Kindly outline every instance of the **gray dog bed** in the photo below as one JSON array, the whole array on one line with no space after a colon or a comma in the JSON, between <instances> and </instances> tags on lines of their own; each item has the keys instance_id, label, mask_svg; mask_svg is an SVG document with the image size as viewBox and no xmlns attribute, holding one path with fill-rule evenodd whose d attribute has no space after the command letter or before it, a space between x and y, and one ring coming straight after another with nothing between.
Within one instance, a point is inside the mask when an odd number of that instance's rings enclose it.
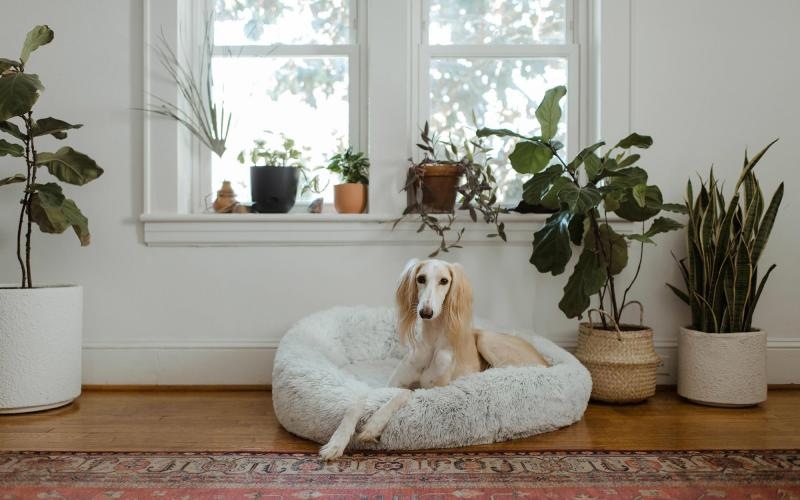
<instances>
[{"instance_id":1,"label":"gray dog bed","mask_svg":"<svg viewBox=\"0 0 800 500\"><path fill-rule=\"evenodd\" d=\"M516 333L530 341L550 363L552 367L494 368L456 380L448 386L415 390L411 399L391 418L378 443L362 443L354 438L349 447L359 449L415 449L452 447L496 442L535 435L569 425L581 419L592 391L590 374L571 354L544 338ZM275 360L272 383L274 408L279 421L290 433L321 443L326 443L341 421L344 413L360 394L366 394L366 406L359 427L398 390L384 387L394 368L404 356L405 348L399 344L393 311L387 308L338 307L306 317L293 326L280 342Z\"/></svg>"}]
</instances>

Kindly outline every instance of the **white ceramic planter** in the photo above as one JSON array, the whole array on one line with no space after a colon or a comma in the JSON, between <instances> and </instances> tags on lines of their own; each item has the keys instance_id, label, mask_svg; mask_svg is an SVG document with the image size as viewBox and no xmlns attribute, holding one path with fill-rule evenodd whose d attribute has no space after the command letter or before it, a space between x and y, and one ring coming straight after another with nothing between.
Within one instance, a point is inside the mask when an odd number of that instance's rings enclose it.
<instances>
[{"instance_id":1,"label":"white ceramic planter","mask_svg":"<svg viewBox=\"0 0 800 500\"><path fill-rule=\"evenodd\" d=\"M680 333L678 351L678 394L696 403L717 406L749 406L759 404L767 399L766 359L767 334L763 331L732 333L708 333L682 328Z\"/></svg>"},{"instance_id":2,"label":"white ceramic planter","mask_svg":"<svg viewBox=\"0 0 800 500\"><path fill-rule=\"evenodd\" d=\"M22 413L54 408L68 404L81 394L81 363L83 292L81 287L65 285L30 289L0 288L0 413Z\"/></svg>"}]
</instances>

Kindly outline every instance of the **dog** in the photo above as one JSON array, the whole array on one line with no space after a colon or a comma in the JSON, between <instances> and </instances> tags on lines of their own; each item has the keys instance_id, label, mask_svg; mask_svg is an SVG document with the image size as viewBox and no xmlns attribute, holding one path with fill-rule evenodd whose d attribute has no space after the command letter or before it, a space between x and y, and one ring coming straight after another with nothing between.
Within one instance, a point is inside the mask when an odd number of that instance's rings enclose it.
<instances>
[{"instance_id":1,"label":"dog","mask_svg":"<svg viewBox=\"0 0 800 500\"><path fill-rule=\"evenodd\" d=\"M444 386L461 377L482 371L490 367L525 366L549 366L545 358L527 341L515 336L473 328L473 305L472 288L461 265L433 259L421 261L414 259L407 264L402 274L396 291L397 329L401 342L409 348L408 353L392 374L387 386L403 389L377 410L364 425L357 439L361 441L377 441L393 414L407 402L415 388L428 388ZM342 455L354 433L364 408L365 396L361 395L347 410L340 424L326 445L320 449L320 456L327 461Z\"/></svg>"}]
</instances>

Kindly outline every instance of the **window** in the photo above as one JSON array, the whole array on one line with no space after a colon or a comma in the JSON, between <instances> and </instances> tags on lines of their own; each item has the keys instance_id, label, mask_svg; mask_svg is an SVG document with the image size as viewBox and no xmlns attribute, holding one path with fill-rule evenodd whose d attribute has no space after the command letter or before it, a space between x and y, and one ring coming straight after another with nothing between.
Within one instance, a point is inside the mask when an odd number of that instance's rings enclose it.
<instances>
[{"instance_id":1,"label":"window","mask_svg":"<svg viewBox=\"0 0 800 500\"><path fill-rule=\"evenodd\" d=\"M259 0L214 0L214 55L212 65L215 93L224 99L225 106L233 115L227 151L223 158L212 157L208 190L215 190L225 180L231 180L240 202L250 202L249 169L237 161L239 151L252 149L254 140L263 139L273 147L281 145L283 136L293 139L303 156L303 163L311 169L325 165L329 157L349 145L361 148L360 98L361 58L356 0L311 0L299 1L277 0L266 2ZM320 187L329 186L322 194L327 201L332 200L332 187L326 171L320 169Z\"/></svg>"},{"instance_id":2,"label":"window","mask_svg":"<svg viewBox=\"0 0 800 500\"><path fill-rule=\"evenodd\" d=\"M459 142L474 135L473 112L480 126L509 128L524 134L538 132L534 112L545 90L557 85L567 85L569 73L577 72L576 54L572 46L570 0L422 0L421 8L422 28L420 32L418 112L423 121L427 116L433 129L454 134L453 139ZM506 162L511 145L511 140L492 138L489 143L493 151L492 165L500 185L499 198L504 204L515 205L521 199L523 179ZM568 112L563 114L559 140L569 147L566 129Z\"/></svg>"}]
</instances>

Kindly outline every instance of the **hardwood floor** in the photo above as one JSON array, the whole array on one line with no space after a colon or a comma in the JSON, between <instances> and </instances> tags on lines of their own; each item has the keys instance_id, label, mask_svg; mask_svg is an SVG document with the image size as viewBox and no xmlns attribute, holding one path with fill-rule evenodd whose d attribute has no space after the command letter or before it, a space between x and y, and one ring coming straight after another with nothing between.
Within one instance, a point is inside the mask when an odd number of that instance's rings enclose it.
<instances>
[{"instance_id":1,"label":"hardwood floor","mask_svg":"<svg viewBox=\"0 0 800 500\"><path fill-rule=\"evenodd\" d=\"M318 444L292 436L280 427L272 410L271 394L266 391L103 391L89 390L75 403L65 408L30 415L0 416L0 450L93 451L249 451L316 452ZM638 449L642 450L800 448L800 390L771 390L767 404L746 410L703 407L684 402L670 389L664 389L646 403L628 406L590 404L584 420L567 428L526 439L489 445L473 446L468 450L599 449Z\"/></svg>"}]
</instances>

